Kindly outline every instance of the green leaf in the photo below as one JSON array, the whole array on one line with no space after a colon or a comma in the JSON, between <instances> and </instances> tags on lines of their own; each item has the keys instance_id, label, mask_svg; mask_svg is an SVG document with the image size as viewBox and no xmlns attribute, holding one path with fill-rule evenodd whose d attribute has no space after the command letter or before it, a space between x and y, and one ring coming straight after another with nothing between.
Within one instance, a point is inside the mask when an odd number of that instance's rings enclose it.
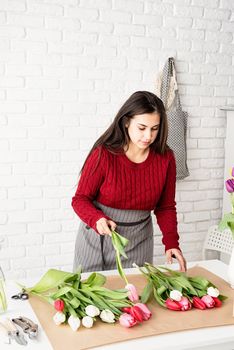
<instances>
[{"instance_id":1,"label":"green leaf","mask_svg":"<svg viewBox=\"0 0 234 350\"><path fill-rule=\"evenodd\" d=\"M190 282L195 289L199 289L204 290L202 289L207 289L210 282L205 278L198 276L194 277L188 277L189 282Z\"/></svg>"},{"instance_id":2,"label":"green leaf","mask_svg":"<svg viewBox=\"0 0 234 350\"><path fill-rule=\"evenodd\" d=\"M124 247L121 241L116 234L116 232L112 231L112 236L111 234L112 242L112 243L116 251L120 253L119 254L123 256L127 259L127 256L124 250Z\"/></svg>"},{"instance_id":3,"label":"green leaf","mask_svg":"<svg viewBox=\"0 0 234 350\"><path fill-rule=\"evenodd\" d=\"M112 235L114 232L114 234L118 239L121 243L122 247L125 248L128 244L129 242L130 241L115 231L112 231Z\"/></svg>"},{"instance_id":4,"label":"green leaf","mask_svg":"<svg viewBox=\"0 0 234 350\"><path fill-rule=\"evenodd\" d=\"M102 274L98 273L96 273L96 275L92 282L90 284L91 287L96 286L102 286L104 285L106 281L106 277Z\"/></svg>"},{"instance_id":5,"label":"green leaf","mask_svg":"<svg viewBox=\"0 0 234 350\"><path fill-rule=\"evenodd\" d=\"M68 304L67 303L66 307L68 310L69 314L75 316L73 317L78 317L77 313L73 308L73 307Z\"/></svg>"},{"instance_id":6,"label":"green leaf","mask_svg":"<svg viewBox=\"0 0 234 350\"><path fill-rule=\"evenodd\" d=\"M228 299L228 297L220 294L218 297L221 301L225 301L224 300Z\"/></svg>"},{"instance_id":7,"label":"green leaf","mask_svg":"<svg viewBox=\"0 0 234 350\"><path fill-rule=\"evenodd\" d=\"M94 272L92 273L91 273L87 280L82 281L82 283L86 283L84 284L90 285L92 283L96 276L96 273Z\"/></svg>"},{"instance_id":8,"label":"green leaf","mask_svg":"<svg viewBox=\"0 0 234 350\"><path fill-rule=\"evenodd\" d=\"M87 304L87 305L92 304L93 304L92 300L86 296L82 294L84 293L83 292L82 290L76 291L78 290L71 289L72 294L78 298L78 300L79 300Z\"/></svg>"},{"instance_id":9,"label":"green leaf","mask_svg":"<svg viewBox=\"0 0 234 350\"><path fill-rule=\"evenodd\" d=\"M75 309L79 307L80 305L80 300L77 299L77 297L73 297L73 299L69 300L69 304Z\"/></svg>"},{"instance_id":10,"label":"green leaf","mask_svg":"<svg viewBox=\"0 0 234 350\"><path fill-rule=\"evenodd\" d=\"M55 288L61 284L68 278L73 276L74 274L72 273L54 269L49 269L43 276L37 284L30 288L25 288L28 293L32 291L36 292L37 293L42 293Z\"/></svg>"},{"instance_id":11,"label":"green leaf","mask_svg":"<svg viewBox=\"0 0 234 350\"><path fill-rule=\"evenodd\" d=\"M160 286L157 290L157 294L161 296L167 289L163 284L162 286Z\"/></svg>"},{"instance_id":12,"label":"green leaf","mask_svg":"<svg viewBox=\"0 0 234 350\"><path fill-rule=\"evenodd\" d=\"M153 292L155 300L159 303L158 304L164 307L166 307L165 303L161 297L157 294L157 290L154 288L153 287Z\"/></svg>"},{"instance_id":13,"label":"green leaf","mask_svg":"<svg viewBox=\"0 0 234 350\"><path fill-rule=\"evenodd\" d=\"M95 286L89 289L92 291L96 293L106 297L106 298L115 299L117 300L126 299L128 295L128 291L126 290L120 290L122 291L115 290L111 290L104 287L101 287Z\"/></svg>"},{"instance_id":14,"label":"green leaf","mask_svg":"<svg viewBox=\"0 0 234 350\"><path fill-rule=\"evenodd\" d=\"M223 218L219 224L218 227L218 229L222 231L228 228L229 230L230 228L234 239L234 214L230 213L227 214L225 214Z\"/></svg>"},{"instance_id":15,"label":"green leaf","mask_svg":"<svg viewBox=\"0 0 234 350\"><path fill-rule=\"evenodd\" d=\"M153 289L153 284L151 280L150 279L144 288L141 295L141 302L146 304L149 299L152 293Z\"/></svg>"},{"instance_id":16,"label":"green leaf","mask_svg":"<svg viewBox=\"0 0 234 350\"><path fill-rule=\"evenodd\" d=\"M54 298L52 299L57 299L61 297L71 291L72 287L68 286L66 286L60 289L50 297Z\"/></svg>"}]
</instances>

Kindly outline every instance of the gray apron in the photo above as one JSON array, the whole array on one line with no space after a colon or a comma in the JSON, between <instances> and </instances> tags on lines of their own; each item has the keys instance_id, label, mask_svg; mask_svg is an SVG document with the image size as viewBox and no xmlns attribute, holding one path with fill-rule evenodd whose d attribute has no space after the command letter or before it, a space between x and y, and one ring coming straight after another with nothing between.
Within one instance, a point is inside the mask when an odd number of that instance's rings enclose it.
<instances>
[{"instance_id":1,"label":"gray apron","mask_svg":"<svg viewBox=\"0 0 234 350\"><path fill-rule=\"evenodd\" d=\"M116 231L128 239L129 242L125 250L128 257L128 259L121 257L122 264L124 268L130 268L134 262L141 267L146 262L152 263L153 259L153 230L152 219L149 211L143 210L126 210L111 208L95 202L95 206L100 209L116 223L117 225ZM116 269L115 252L111 241L111 237L107 235L100 235L83 222L81 222L78 231L75 247L75 251L73 267L73 271L76 271L79 266L81 266L83 272L94 271L109 270Z\"/></svg>"}]
</instances>

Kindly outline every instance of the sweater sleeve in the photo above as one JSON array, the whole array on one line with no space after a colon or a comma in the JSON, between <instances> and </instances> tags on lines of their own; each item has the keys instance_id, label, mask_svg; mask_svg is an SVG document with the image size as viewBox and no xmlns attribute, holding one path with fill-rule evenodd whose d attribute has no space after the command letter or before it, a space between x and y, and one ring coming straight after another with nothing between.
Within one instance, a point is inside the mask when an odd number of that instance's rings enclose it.
<instances>
[{"instance_id":1,"label":"sweater sleeve","mask_svg":"<svg viewBox=\"0 0 234 350\"><path fill-rule=\"evenodd\" d=\"M81 218L80 219L97 232L96 227L96 223L100 218L104 217L108 219L110 218L101 211L94 206L93 202L96 198L104 178L105 166L104 168L103 150L100 148L96 148L91 154L88 158L86 162L80 178L76 192L72 200L72 206L77 215ZM100 159L99 158L99 152L101 152Z\"/></svg>"},{"instance_id":2,"label":"sweater sleeve","mask_svg":"<svg viewBox=\"0 0 234 350\"><path fill-rule=\"evenodd\" d=\"M154 212L156 216L158 224L163 236L162 241L165 247L165 251L169 249L175 248L179 249L179 237L177 229L177 218L175 197L176 177L176 165L174 156L173 152L170 152L169 157L169 164L167 169L166 180L163 191L158 202Z\"/></svg>"}]
</instances>

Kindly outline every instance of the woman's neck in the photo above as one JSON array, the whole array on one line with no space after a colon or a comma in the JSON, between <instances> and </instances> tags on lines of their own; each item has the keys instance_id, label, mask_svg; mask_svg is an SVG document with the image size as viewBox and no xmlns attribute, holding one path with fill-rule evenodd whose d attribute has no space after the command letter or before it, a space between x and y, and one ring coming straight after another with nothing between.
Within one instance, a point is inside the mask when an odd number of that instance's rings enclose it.
<instances>
[{"instance_id":1,"label":"woman's neck","mask_svg":"<svg viewBox=\"0 0 234 350\"><path fill-rule=\"evenodd\" d=\"M136 163L140 163L146 160L149 154L150 150L149 146L147 149L140 149L134 145L131 144L131 142L128 146L128 148L125 152L125 155L132 161Z\"/></svg>"}]
</instances>

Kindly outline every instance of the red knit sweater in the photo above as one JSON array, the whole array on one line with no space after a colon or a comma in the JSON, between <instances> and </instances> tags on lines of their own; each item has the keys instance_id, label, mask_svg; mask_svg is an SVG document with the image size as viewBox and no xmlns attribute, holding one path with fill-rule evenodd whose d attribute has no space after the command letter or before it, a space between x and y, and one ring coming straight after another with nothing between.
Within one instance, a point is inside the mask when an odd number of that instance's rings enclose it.
<instances>
[{"instance_id":1,"label":"red knit sweater","mask_svg":"<svg viewBox=\"0 0 234 350\"><path fill-rule=\"evenodd\" d=\"M158 154L151 150L146 160L141 163L135 163L128 159L125 154L115 155L111 153L103 147L99 147L92 152L87 161L81 175L76 193L72 200L72 205L75 211L82 220L96 231L96 222L103 217L109 218L102 211L95 208L93 204L94 199L102 204L113 208L139 210L154 210L158 224L163 235L162 241L165 246L165 250L173 248L179 248L177 228L177 221L175 195L176 171L175 159L172 151L168 151L163 155ZM100 149L102 153L97 167L96 167Z\"/></svg>"}]
</instances>

